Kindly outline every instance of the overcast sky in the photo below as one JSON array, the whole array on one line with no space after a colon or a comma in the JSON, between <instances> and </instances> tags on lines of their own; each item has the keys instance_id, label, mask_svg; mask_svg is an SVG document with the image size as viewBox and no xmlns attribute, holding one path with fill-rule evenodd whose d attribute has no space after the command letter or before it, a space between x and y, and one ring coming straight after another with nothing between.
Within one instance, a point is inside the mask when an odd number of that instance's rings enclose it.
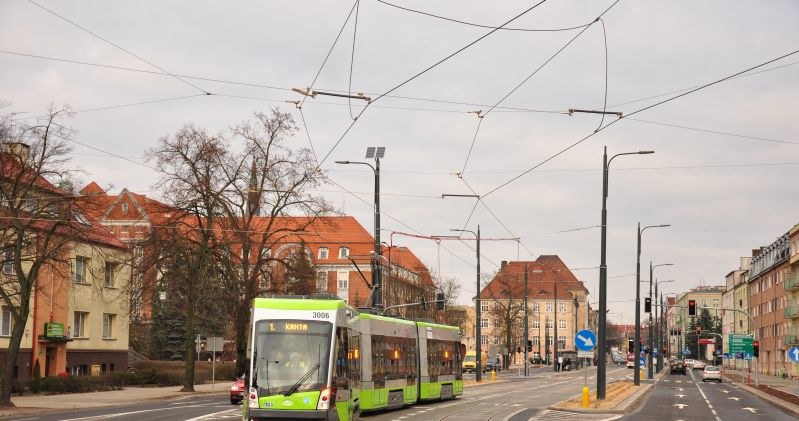
<instances>
[{"instance_id":1,"label":"overcast sky","mask_svg":"<svg viewBox=\"0 0 799 421\"><path fill-rule=\"evenodd\" d=\"M482 271L487 282L502 260L531 260L541 254L559 254L597 301L603 146L612 154L653 149L656 154L618 157L611 165L608 205L608 256L610 320L632 322L635 295L636 225L672 224L670 228L649 229L643 234L642 278L648 280L648 262L675 264L654 270L667 293L682 292L698 285L719 285L753 248L768 245L798 222L799 186L799 54L792 55L737 78L698 91L618 121L559 155L562 151L595 131L602 121L598 114L567 114L569 108L602 110L607 82L607 110L629 114L693 88L799 50L799 3L791 0L762 2L621 0L591 27L562 31L497 31L371 104L328 97L308 98L302 109L307 125L293 140L298 147L310 147L309 139L328 176L346 190L332 184L322 189L330 201L371 231L373 178L367 167L335 165L334 160L362 160L367 146L386 146L381 175L383 240L390 241L392 231L429 235L451 234L449 228L481 229L483 239L521 238L517 241L482 241ZM81 177L117 192L124 188L150 196L159 173L141 163L144 150L190 121L215 133L272 106L293 114L301 128L303 119L290 102L303 98L289 89L309 87L355 2L322 1L35 1L73 24L26 0L0 0L0 97L19 120L43 114L50 103L70 105L74 111L119 107L76 113L70 123L77 131L73 162L85 171ZM352 90L375 98L491 31L403 10L372 0L363 0L357 9L357 33L353 55L354 12L314 86L317 90L348 91L351 67ZM393 243L409 246L435 273L460 279L463 304L475 294L475 257L473 240L436 242L394 234ZM431 1L394 0L396 5L480 25L499 26L537 2ZM613 1L547 1L507 25L511 28L554 29L582 26L595 20ZM144 70L140 72L26 57L21 54ZM484 197L473 213L475 198L440 198L441 194L474 194ZM167 73L240 83L224 83L158 73ZM604 125L618 118L606 115Z\"/></svg>"}]
</instances>

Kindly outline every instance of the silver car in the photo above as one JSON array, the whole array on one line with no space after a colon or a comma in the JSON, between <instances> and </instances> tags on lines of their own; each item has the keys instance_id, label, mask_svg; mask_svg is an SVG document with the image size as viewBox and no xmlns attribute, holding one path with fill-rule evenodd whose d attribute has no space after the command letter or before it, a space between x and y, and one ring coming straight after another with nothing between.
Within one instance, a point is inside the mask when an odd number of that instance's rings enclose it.
<instances>
[{"instance_id":1,"label":"silver car","mask_svg":"<svg viewBox=\"0 0 799 421\"><path fill-rule=\"evenodd\" d=\"M704 382L708 380L715 380L721 383L722 381L722 372L720 367L714 366L705 366L702 372L702 381Z\"/></svg>"}]
</instances>

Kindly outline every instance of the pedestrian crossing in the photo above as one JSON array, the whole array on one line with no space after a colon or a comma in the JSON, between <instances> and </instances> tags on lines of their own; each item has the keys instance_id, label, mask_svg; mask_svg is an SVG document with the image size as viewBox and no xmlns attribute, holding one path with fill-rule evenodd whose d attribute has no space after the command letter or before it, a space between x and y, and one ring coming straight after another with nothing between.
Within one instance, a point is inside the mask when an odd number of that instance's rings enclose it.
<instances>
[{"instance_id":1,"label":"pedestrian crossing","mask_svg":"<svg viewBox=\"0 0 799 421\"><path fill-rule=\"evenodd\" d=\"M556 421L575 420L575 419L591 421L611 421L622 417L621 413L617 415L607 414L597 414L577 413L568 411L550 410L546 409L541 411L527 421Z\"/></svg>"}]
</instances>

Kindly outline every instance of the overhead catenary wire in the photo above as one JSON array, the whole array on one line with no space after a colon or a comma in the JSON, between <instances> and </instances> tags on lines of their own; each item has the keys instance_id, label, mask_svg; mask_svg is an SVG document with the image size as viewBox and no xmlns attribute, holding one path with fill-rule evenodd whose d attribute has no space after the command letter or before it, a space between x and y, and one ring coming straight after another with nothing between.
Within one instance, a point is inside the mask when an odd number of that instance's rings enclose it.
<instances>
[{"instance_id":1,"label":"overhead catenary wire","mask_svg":"<svg viewBox=\"0 0 799 421\"><path fill-rule=\"evenodd\" d=\"M352 129L360 116L374 103L385 97L398 89L402 87L457 55L486 38L505 26L528 13L548 0L540 0L539 2L521 12L497 27L460 48L454 52L446 56L408 78L381 94L365 105L358 115L347 127L318 164L322 165Z\"/></svg>"},{"instance_id":2,"label":"overhead catenary wire","mask_svg":"<svg viewBox=\"0 0 799 421\"><path fill-rule=\"evenodd\" d=\"M614 120L602 127L553 154L529 168L522 173L500 184L481 196L485 197L488 196L503 188L571 149L589 139L601 131L628 117L653 108L706 88L721 83L737 76L751 71L785 58L799 53L799 49L793 51L738 72L702 85L693 89L639 109L627 114L622 118Z\"/></svg>"},{"instance_id":3,"label":"overhead catenary wire","mask_svg":"<svg viewBox=\"0 0 799 421\"><path fill-rule=\"evenodd\" d=\"M320 66L315 75L311 83L308 87L309 92L314 86L334 49L334 48L342 34L354 11L358 5L360 0L355 0L351 9L347 17L343 23ZM299 106L301 107L304 103L308 96L303 96L303 97Z\"/></svg>"},{"instance_id":4,"label":"overhead catenary wire","mask_svg":"<svg viewBox=\"0 0 799 421\"><path fill-rule=\"evenodd\" d=\"M584 33L590 28L593 23L601 20L601 17L608 13L621 0L616 0L608 7L592 22L583 28L563 45L553 54L527 76L519 82L484 113L477 115L481 120L512 95L541 70L551 62ZM476 130L465 161L461 173L465 172L466 166L477 139L477 135L480 127L479 124ZM606 78L605 88L607 89L607 76ZM606 64L606 76L607 74L607 62Z\"/></svg>"},{"instance_id":5,"label":"overhead catenary wire","mask_svg":"<svg viewBox=\"0 0 799 421\"><path fill-rule=\"evenodd\" d=\"M352 91L352 82L353 72L355 57L355 50L357 33L360 4L360 0L356 0L352 42L350 62L348 84L348 95L347 100L350 114L351 118L355 118L352 112L352 105L351 101Z\"/></svg>"},{"instance_id":6,"label":"overhead catenary wire","mask_svg":"<svg viewBox=\"0 0 799 421\"><path fill-rule=\"evenodd\" d=\"M26 0L31 4L64 21L116 48L145 63L175 78L185 84L201 92L206 95L211 95L208 91L186 80L181 77L170 72L150 61L115 43L79 24L32 0Z\"/></svg>"},{"instance_id":7,"label":"overhead catenary wire","mask_svg":"<svg viewBox=\"0 0 799 421\"><path fill-rule=\"evenodd\" d=\"M434 18L464 25L482 28L494 28L490 25L479 24L442 16L402 6L382 0L378 0L378 2L401 10ZM541 29L506 27L501 30L511 31L532 32L549 32L568 31L582 28L591 24L590 22L582 25L560 28L547 28Z\"/></svg>"}]
</instances>

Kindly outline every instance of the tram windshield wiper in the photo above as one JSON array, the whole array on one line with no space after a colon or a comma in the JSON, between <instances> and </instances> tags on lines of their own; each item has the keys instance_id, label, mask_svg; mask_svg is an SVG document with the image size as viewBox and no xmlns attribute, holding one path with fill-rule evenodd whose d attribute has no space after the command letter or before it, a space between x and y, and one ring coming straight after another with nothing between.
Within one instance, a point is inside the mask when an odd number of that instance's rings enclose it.
<instances>
[{"instance_id":1,"label":"tram windshield wiper","mask_svg":"<svg viewBox=\"0 0 799 421\"><path fill-rule=\"evenodd\" d=\"M299 388L301 384L305 382L315 371L319 369L321 364L318 361L314 366L299 379L283 396L289 396L296 392Z\"/></svg>"}]
</instances>

